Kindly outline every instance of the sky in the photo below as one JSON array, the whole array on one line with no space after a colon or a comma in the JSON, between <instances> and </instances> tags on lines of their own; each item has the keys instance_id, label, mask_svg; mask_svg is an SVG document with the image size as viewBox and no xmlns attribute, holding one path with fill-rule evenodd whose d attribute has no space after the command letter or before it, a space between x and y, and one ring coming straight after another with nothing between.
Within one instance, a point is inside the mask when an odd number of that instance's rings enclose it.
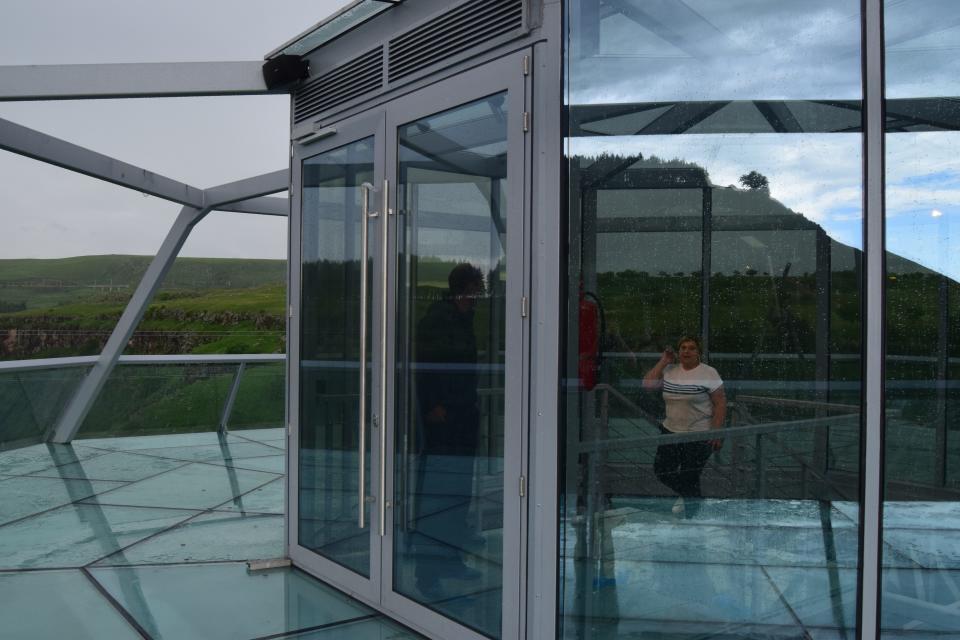
<instances>
[{"instance_id":1,"label":"sky","mask_svg":"<svg viewBox=\"0 0 960 640\"><path fill-rule=\"evenodd\" d=\"M347 0L283 0L271 3L242 0L83 0L32 0L28 2L0 0L0 65L26 65L143 62L254 61L350 2ZM202 189L288 166L289 100L287 96L228 97L18 102L0 102L0 117L46 133ZM100 254L154 254L181 206L0 150L0 258L42 258ZM186 256L284 258L286 254L286 222L283 218L214 212L197 226L180 254Z\"/></svg>"},{"instance_id":2,"label":"sky","mask_svg":"<svg viewBox=\"0 0 960 640\"><path fill-rule=\"evenodd\" d=\"M657 3L629 0L647 19L632 20L616 14L602 19L592 55L585 44L578 51L580 29L576 22L568 69L571 80L567 100L571 105L674 101L779 100L859 100L862 95L859 0L691 0ZM862 141L859 133L736 133L626 136L622 135L571 138L569 153L589 155L605 152L692 162L706 169L715 185L738 185L739 176L755 170L768 177L771 197L824 227L833 239L862 248ZM886 218L887 249L960 281L960 251L956 251L960 222L960 131L892 133L886 139ZM956 97L960 93L960 4L955 0L885 0L887 98ZM727 124L749 130L753 123L744 120ZM658 32L653 24L668 25Z\"/></svg>"},{"instance_id":3,"label":"sky","mask_svg":"<svg viewBox=\"0 0 960 640\"><path fill-rule=\"evenodd\" d=\"M690 32L677 28L670 43L631 21L614 17L602 23L598 55L572 65L571 102L632 102L664 99L856 99L860 98L859 0L724 0L688 0ZM271 4L246 0L149 0L1 0L0 65L235 60L255 60L346 4L348 0L287 0ZM289 99L285 96L259 96L24 103L0 103L0 116L198 187L205 187L287 167ZM860 143L858 134L753 135L747 134L581 138L579 152L634 152L695 162L706 168L716 185L736 184L741 174L756 169L769 178L771 196L820 224L837 240L859 247L862 226ZM0 151L0 257L53 257L107 253L154 253L179 209L177 205ZM887 206L888 248L960 280L960 251L950 251L960 229L960 131L890 135L887 146ZM887 0L887 96L894 97L960 96L960 15L955 0ZM196 228L181 255L266 258L285 257L285 222L278 218L214 212ZM660 22L680 25L678 15L663 15ZM676 7L676 3L642 4L646 7Z\"/></svg>"}]
</instances>

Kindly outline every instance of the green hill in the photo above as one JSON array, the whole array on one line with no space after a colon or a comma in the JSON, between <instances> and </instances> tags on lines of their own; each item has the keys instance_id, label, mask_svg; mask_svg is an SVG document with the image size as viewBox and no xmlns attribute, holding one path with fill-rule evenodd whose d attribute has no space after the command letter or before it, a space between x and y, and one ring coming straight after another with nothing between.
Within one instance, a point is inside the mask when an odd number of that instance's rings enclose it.
<instances>
[{"instance_id":1,"label":"green hill","mask_svg":"<svg viewBox=\"0 0 960 640\"><path fill-rule=\"evenodd\" d=\"M52 259L0 259L0 312L21 309L45 309L87 301L100 302L107 300L117 302L128 298L148 267L152 257L131 255L103 255ZM219 258L178 258L163 283L162 290L244 289L272 284L283 284L286 280L286 260L223 259Z\"/></svg>"},{"instance_id":2,"label":"green hill","mask_svg":"<svg viewBox=\"0 0 960 640\"><path fill-rule=\"evenodd\" d=\"M277 353L285 350L286 261L265 260L178 258L135 333L125 353L150 354L209 353ZM151 257L111 255L39 260L0 260L0 360L98 354L150 262Z\"/></svg>"}]
</instances>

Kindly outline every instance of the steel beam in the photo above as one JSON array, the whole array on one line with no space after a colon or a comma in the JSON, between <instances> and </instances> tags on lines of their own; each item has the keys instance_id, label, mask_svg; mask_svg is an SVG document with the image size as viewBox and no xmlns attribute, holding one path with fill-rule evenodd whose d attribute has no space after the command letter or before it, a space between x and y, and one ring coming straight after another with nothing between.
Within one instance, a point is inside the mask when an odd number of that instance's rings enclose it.
<instances>
[{"instance_id":1,"label":"steel beam","mask_svg":"<svg viewBox=\"0 0 960 640\"><path fill-rule=\"evenodd\" d=\"M279 93L268 89L262 78L262 61L233 61L229 62L140 63L0 66L0 101L200 96L243 95Z\"/></svg>"},{"instance_id":2,"label":"steel beam","mask_svg":"<svg viewBox=\"0 0 960 640\"><path fill-rule=\"evenodd\" d=\"M93 405L156 292L192 229L210 210L184 207L178 216L116 325L98 359L77 390L58 421L51 438L54 443L68 443L73 439Z\"/></svg>"},{"instance_id":3,"label":"steel beam","mask_svg":"<svg viewBox=\"0 0 960 640\"><path fill-rule=\"evenodd\" d=\"M224 211L276 216L281 216L285 217L289 215L290 203L288 198L278 197L260 197L226 204L215 208L220 211Z\"/></svg>"},{"instance_id":4,"label":"steel beam","mask_svg":"<svg viewBox=\"0 0 960 640\"><path fill-rule=\"evenodd\" d=\"M194 208L203 207L203 190L196 188L49 135L0 118L0 149L8 151L138 191Z\"/></svg>"},{"instance_id":5,"label":"steel beam","mask_svg":"<svg viewBox=\"0 0 960 640\"><path fill-rule=\"evenodd\" d=\"M228 395L221 412L221 417L218 428L218 433L224 435L228 432L228 425L239 389L242 378L247 364L242 361L238 366L234 377Z\"/></svg>"},{"instance_id":6,"label":"steel beam","mask_svg":"<svg viewBox=\"0 0 960 640\"><path fill-rule=\"evenodd\" d=\"M193 227L212 209L233 203L258 199L267 194L289 189L289 170L285 169L225 184L203 191L201 199L205 204L201 207L184 207L171 228L116 325L96 363L88 373L59 420L52 436L52 442L67 443L73 439L93 405L155 294Z\"/></svg>"},{"instance_id":7,"label":"steel beam","mask_svg":"<svg viewBox=\"0 0 960 640\"><path fill-rule=\"evenodd\" d=\"M204 191L204 206L209 209L218 209L226 205L288 190L290 186L290 172L288 168L213 187Z\"/></svg>"},{"instance_id":8,"label":"steel beam","mask_svg":"<svg viewBox=\"0 0 960 640\"><path fill-rule=\"evenodd\" d=\"M885 165L884 128L885 124L883 11L883 0L863 0L863 11L865 132L864 147L864 247L866 271L864 313L865 333L864 356L864 419L861 466L862 497L860 519L862 540L860 564L862 568L859 590L858 638L879 638L881 596L882 590L880 565L882 542L885 414L885 260L884 177Z\"/></svg>"}]
</instances>

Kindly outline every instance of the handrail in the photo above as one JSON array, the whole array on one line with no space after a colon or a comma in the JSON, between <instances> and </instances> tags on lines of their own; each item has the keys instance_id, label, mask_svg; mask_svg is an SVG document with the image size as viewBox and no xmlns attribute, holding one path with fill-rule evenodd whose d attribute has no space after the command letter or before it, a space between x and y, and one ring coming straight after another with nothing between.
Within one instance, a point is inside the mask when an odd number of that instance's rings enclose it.
<instances>
[{"instance_id":1,"label":"handrail","mask_svg":"<svg viewBox=\"0 0 960 640\"><path fill-rule=\"evenodd\" d=\"M282 362L286 360L286 354L179 354L177 355L128 355L120 356L119 363L132 365L143 364L228 364L276 362ZM73 357L51 358L29 360L0 361L0 373L92 366L98 361L99 356L77 356Z\"/></svg>"},{"instance_id":2,"label":"handrail","mask_svg":"<svg viewBox=\"0 0 960 640\"><path fill-rule=\"evenodd\" d=\"M769 433L781 433L785 431L838 425L843 422L859 422L859 414L848 415L793 421L785 421L739 427L730 427L722 429L684 433L672 433L649 436L642 436L588 441L576 447L577 453L589 453L602 451L621 450L627 446L635 446L683 443Z\"/></svg>"},{"instance_id":3,"label":"handrail","mask_svg":"<svg viewBox=\"0 0 960 640\"><path fill-rule=\"evenodd\" d=\"M740 403L777 406L784 407L801 408L849 413L859 413L860 409L859 405L824 402L807 400L738 394L735 400Z\"/></svg>"}]
</instances>

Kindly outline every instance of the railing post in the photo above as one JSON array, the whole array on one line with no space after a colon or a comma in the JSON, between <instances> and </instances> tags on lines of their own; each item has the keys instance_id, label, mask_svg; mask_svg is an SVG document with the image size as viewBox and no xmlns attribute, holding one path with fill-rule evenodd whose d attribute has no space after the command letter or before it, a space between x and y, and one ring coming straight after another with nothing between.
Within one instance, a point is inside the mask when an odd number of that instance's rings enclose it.
<instances>
[{"instance_id":1,"label":"railing post","mask_svg":"<svg viewBox=\"0 0 960 640\"><path fill-rule=\"evenodd\" d=\"M230 391L222 409L220 421L218 427L218 433L223 434L227 433L229 421L238 392L242 377L246 366L246 362L241 362L238 366L237 370L234 376Z\"/></svg>"},{"instance_id":2,"label":"railing post","mask_svg":"<svg viewBox=\"0 0 960 640\"><path fill-rule=\"evenodd\" d=\"M763 498L765 495L766 479L766 473L763 449L763 438L762 434L755 435L756 477L756 498Z\"/></svg>"}]
</instances>

